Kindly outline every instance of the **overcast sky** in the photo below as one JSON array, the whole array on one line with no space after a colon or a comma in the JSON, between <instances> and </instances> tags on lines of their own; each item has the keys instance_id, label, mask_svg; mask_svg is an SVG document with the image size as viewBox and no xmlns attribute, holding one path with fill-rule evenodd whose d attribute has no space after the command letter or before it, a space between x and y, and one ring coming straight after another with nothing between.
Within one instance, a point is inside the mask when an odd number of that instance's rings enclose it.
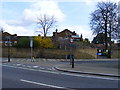
<instances>
[{"instance_id":1,"label":"overcast sky","mask_svg":"<svg viewBox=\"0 0 120 90\"><path fill-rule=\"evenodd\" d=\"M80 35L83 34L83 38L89 38L90 42L93 38L92 32L90 29L89 25L90 19L90 15L96 8L96 6L97 2L102 1L102 0L2 0L0 3L0 27L4 27L4 31L6 31L12 34L16 34L15 33L19 36L32 36L40 34L43 35L39 32L36 32L40 30L37 24L36 23L36 19L42 12L42 14L44 13L50 15L54 15L54 16L57 20L58 21L55 26L49 33L49 34L47 35L52 36L52 34L55 30L57 28L59 32L65 29L68 29L75 32ZM113 1L116 2L120 0L110 0L109 1ZM107 1L109 0L103 0L103 1Z\"/></svg>"}]
</instances>

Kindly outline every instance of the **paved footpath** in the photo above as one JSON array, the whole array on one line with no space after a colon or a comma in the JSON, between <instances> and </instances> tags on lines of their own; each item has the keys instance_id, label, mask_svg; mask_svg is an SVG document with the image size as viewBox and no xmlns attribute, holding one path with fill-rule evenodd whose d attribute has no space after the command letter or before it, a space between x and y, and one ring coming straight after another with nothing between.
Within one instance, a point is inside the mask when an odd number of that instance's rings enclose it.
<instances>
[{"instance_id":1,"label":"paved footpath","mask_svg":"<svg viewBox=\"0 0 120 90\"><path fill-rule=\"evenodd\" d=\"M120 66L119 67L118 62L120 62L120 60L116 59L112 60L113 59L100 59L102 60L98 59L100 60L96 59L83 59L75 60L75 64L73 69L69 62L69 60L65 61L67 60L61 59L55 59L57 60L53 59L34 59L34 63L33 61L32 63L30 59L16 58L12 58L10 63L14 63L28 65L34 65L35 68L35 64L37 68L37 66L51 68L52 70L53 66L56 70L67 72L74 73L83 74L87 74L98 75L105 76L120 77L120 75L118 73L118 69ZM6 58L5 60L2 61L5 62L6 62Z\"/></svg>"},{"instance_id":2,"label":"paved footpath","mask_svg":"<svg viewBox=\"0 0 120 90\"><path fill-rule=\"evenodd\" d=\"M61 71L74 73L83 74L89 74L94 75L107 76L116 77L120 77L120 75L118 73L118 68L114 68L113 66L113 68L109 67L102 67L102 65L97 66L99 65L97 64L93 65L95 64L75 64L74 68L73 69L71 65L60 65L54 68L56 68L56 69Z\"/></svg>"}]
</instances>

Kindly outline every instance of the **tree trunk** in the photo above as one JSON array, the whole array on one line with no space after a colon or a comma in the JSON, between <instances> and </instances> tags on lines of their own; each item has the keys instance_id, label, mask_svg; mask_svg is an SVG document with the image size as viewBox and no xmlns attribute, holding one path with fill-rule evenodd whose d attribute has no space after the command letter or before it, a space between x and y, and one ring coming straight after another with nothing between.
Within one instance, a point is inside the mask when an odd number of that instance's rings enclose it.
<instances>
[{"instance_id":1,"label":"tree trunk","mask_svg":"<svg viewBox=\"0 0 120 90\"><path fill-rule=\"evenodd\" d=\"M112 27L111 26L111 21L110 23L110 30L109 34L110 42L109 43L110 45L108 53L108 58L111 58L111 51L112 47L111 36L111 31Z\"/></svg>"},{"instance_id":2,"label":"tree trunk","mask_svg":"<svg viewBox=\"0 0 120 90\"><path fill-rule=\"evenodd\" d=\"M46 32L45 28L43 28L44 30L44 37L46 37Z\"/></svg>"},{"instance_id":3,"label":"tree trunk","mask_svg":"<svg viewBox=\"0 0 120 90\"><path fill-rule=\"evenodd\" d=\"M105 21L105 50L109 49L108 48L108 44L107 35L107 18Z\"/></svg>"}]
</instances>

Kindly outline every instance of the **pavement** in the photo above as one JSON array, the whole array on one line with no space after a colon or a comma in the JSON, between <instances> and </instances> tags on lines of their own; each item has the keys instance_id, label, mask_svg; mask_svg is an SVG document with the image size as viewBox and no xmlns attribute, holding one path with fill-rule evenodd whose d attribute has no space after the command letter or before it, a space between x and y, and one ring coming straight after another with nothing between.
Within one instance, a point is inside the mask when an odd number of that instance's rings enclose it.
<instances>
[{"instance_id":1,"label":"pavement","mask_svg":"<svg viewBox=\"0 0 120 90\"><path fill-rule=\"evenodd\" d=\"M70 60L58 59L34 59L34 61L33 63L30 59L26 59L18 58L20 59L14 58L12 58L10 63L17 63L31 65L36 65L46 67L53 68L60 71L72 73L83 74L97 75L104 76L116 77L120 77L119 73L118 73L120 65L119 67L118 63L120 60L116 59L98 59L100 60L96 59L83 59L75 60L74 68L72 68L72 66L69 61ZM5 58L4 62L6 60Z\"/></svg>"},{"instance_id":2,"label":"pavement","mask_svg":"<svg viewBox=\"0 0 120 90\"><path fill-rule=\"evenodd\" d=\"M60 65L54 68L58 69L56 70L67 72L81 74L87 74L94 75L105 76L116 77L120 77L119 73L118 72L118 68L103 67L95 65L91 64L93 65L87 64L75 64L73 69L71 65Z\"/></svg>"}]
</instances>

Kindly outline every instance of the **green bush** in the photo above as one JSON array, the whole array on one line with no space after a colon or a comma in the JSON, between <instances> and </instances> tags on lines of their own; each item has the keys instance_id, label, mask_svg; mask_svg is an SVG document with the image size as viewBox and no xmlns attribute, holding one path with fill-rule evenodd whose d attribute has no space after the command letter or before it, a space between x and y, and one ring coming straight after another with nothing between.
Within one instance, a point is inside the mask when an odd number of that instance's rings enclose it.
<instances>
[{"instance_id":1,"label":"green bush","mask_svg":"<svg viewBox=\"0 0 120 90\"><path fill-rule=\"evenodd\" d=\"M30 46L30 39L26 37L21 37L20 39L19 37L16 47L21 48L29 48Z\"/></svg>"}]
</instances>

